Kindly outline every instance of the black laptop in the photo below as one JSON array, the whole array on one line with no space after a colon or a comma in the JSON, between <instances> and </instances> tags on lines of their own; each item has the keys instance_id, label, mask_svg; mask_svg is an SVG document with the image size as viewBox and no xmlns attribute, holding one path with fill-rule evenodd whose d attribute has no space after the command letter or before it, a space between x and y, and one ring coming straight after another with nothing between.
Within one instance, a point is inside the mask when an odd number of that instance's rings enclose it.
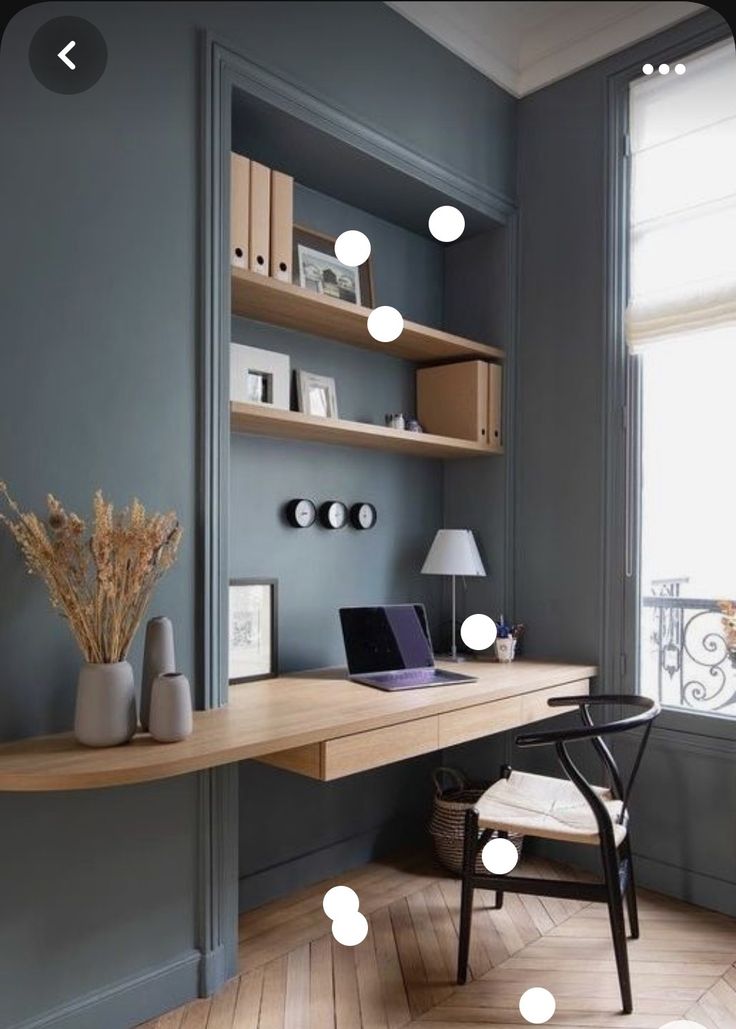
<instances>
[{"instance_id":1,"label":"black laptop","mask_svg":"<svg viewBox=\"0 0 736 1029\"><path fill-rule=\"evenodd\" d=\"M475 677L436 669L425 609L420 603L369 607L341 608L339 611L350 679L380 689L391 691L476 681Z\"/></svg>"}]
</instances>

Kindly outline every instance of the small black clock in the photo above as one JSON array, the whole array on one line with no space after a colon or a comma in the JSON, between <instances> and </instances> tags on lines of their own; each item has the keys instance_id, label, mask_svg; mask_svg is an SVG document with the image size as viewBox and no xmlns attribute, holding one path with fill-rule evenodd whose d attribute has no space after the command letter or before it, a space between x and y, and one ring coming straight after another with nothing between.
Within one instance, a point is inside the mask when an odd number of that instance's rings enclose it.
<instances>
[{"instance_id":1,"label":"small black clock","mask_svg":"<svg viewBox=\"0 0 736 1029\"><path fill-rule=\"evenodd\" d=\"M286 507L286 516L289 524L296 528L307 528L314 524L316 517L316 509L315 505L311 500L304 498L298 498L290 500Z\"/></svg>"},{"instance_id":2,"label":"small black clock","mask_svg":"<svg viewBox=\"0 0 736 1029\"><path fill-rule=\"evenodd\" d=\"M377 513L376 509L372 504L365 502L359 502L352 505L350 511L350 521L354 528L361 530L371 529L375 526L377 519Z\"/></svg>"},{"instance_id":3,"label":"small black clock","mask_svg":"<svg viewBox=\"0 0 736 1029\"><path fill-rule=\"evenodd\" d=\"M320 507L319 511L320 521L325 528L334 529L339 529L346 525L348 518L348 513L346 505L342 501L333 500L324 502Z\"/></svg>"}]
</instances>

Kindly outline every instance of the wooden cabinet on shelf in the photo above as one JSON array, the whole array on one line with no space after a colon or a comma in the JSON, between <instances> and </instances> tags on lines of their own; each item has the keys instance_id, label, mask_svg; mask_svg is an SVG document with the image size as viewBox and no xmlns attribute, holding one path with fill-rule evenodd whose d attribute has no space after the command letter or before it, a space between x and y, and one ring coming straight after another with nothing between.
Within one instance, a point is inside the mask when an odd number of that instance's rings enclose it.
<instances>
[{"instance_id":1,"label":"wooden cabinet on shelf","mask_svg":"<svg viewBox=\"0 0 736 1029\"><path fill-rule=\"evenodd\" d=\"M417 369L417 406L418 418L426 432L485 445L493 452L501 452L503 448L502 431L502 369L500 364L479 360L461 362Z\"/></svg>"}]
</instances>

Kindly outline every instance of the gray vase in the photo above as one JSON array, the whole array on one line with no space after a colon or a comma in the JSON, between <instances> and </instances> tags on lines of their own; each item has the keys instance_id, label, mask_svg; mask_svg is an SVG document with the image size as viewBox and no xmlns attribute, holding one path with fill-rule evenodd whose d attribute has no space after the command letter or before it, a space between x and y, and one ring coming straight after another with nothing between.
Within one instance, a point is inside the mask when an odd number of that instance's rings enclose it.
<instances>
[{"instance_id":1,"label":"gray vase","mask_svg":"<svg viewBox=\"0 0 736 1029\"><path fill-rule=\"evenodd\" d=\"M173 629L171 621L166 617L155 617L148 621L146 629L140 699L140 720L142 728L147 731L149 726L152 689L155 678L159 675L176 671Z\"/></svg>"},{"instance_id":2,"label":"gray vase","mask_svg":"<svg viewBox=\"0 0 736 1029\"><path fill-rule=\"evenodd\" d=\"M149 731L158 742L174 742L182 740L193 732L193 720L191 690L188 680L182 673L166 673L156 677L152 688Z\"/></svg>"},{"instance_id":3,"label":"gray vase","mask_svg":"<svg viewBox=\"0 0 736 1029\"><path fill-rule=\"evenodd\" d=\"M135 733L136 721L135 689L132 666L126 661L107 664L84 664L80 670L77 691L74 732L78 742L91 747L109 747L128 742Z\"/></svg>"}]
</instances>

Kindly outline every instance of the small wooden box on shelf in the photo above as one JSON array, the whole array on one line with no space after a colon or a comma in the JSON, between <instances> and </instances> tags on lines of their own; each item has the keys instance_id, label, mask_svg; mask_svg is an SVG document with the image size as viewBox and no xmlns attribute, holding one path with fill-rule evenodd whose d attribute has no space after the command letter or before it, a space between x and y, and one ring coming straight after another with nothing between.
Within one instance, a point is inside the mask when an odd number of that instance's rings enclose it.
<instances>
[{"instance_id":1,"label":"small wooden box on shelf","mask_svg":"<svg viewBox=\"0 0 736 1029\"><path fill-rule=\"evenodd\" d=\"M492 452L501 452L503 448L501 425L502 407L502 370L500 365L480 360L462 362L417 369L417 409L419 421L427 432L443 436L485 444Z\"/></svg>"}]
</instances>

